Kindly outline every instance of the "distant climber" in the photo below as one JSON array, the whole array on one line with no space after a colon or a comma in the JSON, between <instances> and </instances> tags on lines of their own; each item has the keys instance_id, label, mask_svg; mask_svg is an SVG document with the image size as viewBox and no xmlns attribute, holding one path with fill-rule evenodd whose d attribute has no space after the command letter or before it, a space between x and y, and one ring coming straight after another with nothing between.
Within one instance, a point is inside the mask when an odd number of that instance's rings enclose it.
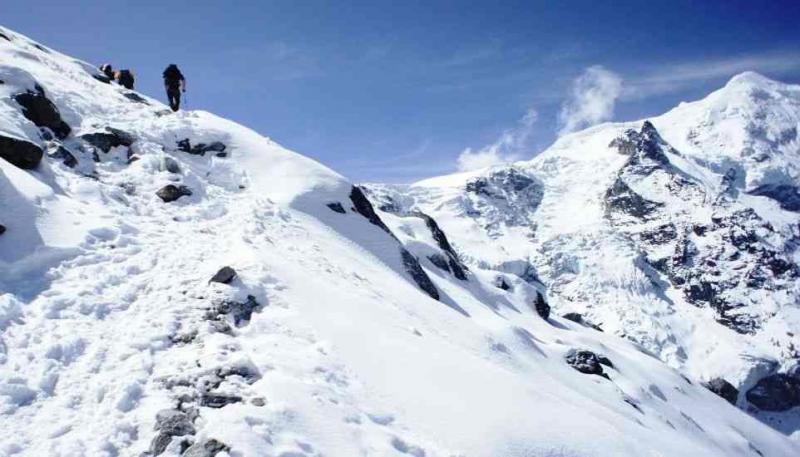
<instances>
[{"instance_id":1,"label":"distant climber","mask_svg":"<svg viewBox=\"0 0 800 457\"><path fill-rule=\"evenodd\" d=\"M99 67L100 70L108 79L110 81L115 79L114 75L114 71L112 65L110 64L104 64Z\"/></svg>"},{"instance_id":2,"label":"distant climber","mask_svg":"<svg viewBox=\"0 0 800 457\"><path fill-rule=\"evenodd\" d=\"M134 75L130 70L124 69L120 70L114 72L114 78L117 82L117 83L121 85L127 89L133 90L134 86Z\"/></svg>"},{"instance_id":3,"label":"distant climber","mask_svg":"<svg viewBox=\"0 0 800 457\"><path fill-rule=\"evenodd\" d=\"M175 64L170 64L163 72L164 83L170 107L173 111L178 111L180 107L181 96L181 92L185 93L186 87L186 82L183 75Z\"/></svg>"}]
</instances>

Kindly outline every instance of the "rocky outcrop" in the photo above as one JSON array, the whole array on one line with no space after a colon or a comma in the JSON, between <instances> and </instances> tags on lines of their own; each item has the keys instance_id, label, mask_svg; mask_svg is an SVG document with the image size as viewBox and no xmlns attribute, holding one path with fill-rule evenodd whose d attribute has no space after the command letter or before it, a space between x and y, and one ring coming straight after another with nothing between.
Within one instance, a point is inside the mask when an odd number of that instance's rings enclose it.
<instances>
[{"instance_id":1,"label":"rocky outcrop","mask_svg":"<svg viewBox=\"0 0 800 457\"><path fill-rule=\"evenodd\" d=\"M391 231L380 218L374 210L372 205L362 190L359 186L353 186L349 196L355 210L357 212L367 219L372 224L380 228L394 237Z\"/></svg>"},{"instance_id":2,"label":"rocky outcrop","mask_svg":"<svg viewBox=\"0 0 800 457\"><path fill-rule=\"evenodd\" d=\"M152 441L150 447L150 454L154 456L161 455L169 445L174 437L193 435L195 432L195 428L189 415L182 411L176 410L162 410L157 413L155 429L159 432Z\"/></svg>"},{"instance_id":3,"label":"rocky outcrop","mask_svg":"<svg viewBox=\"0 0 800 457\"><path fill-rule=\"evenodd\" d=\"M160 199L166 203L173 202L184 196L191 196L192 194L191 190L187 187L183 185L176 186L171 184L165 186L156 192L156 194Z\"/></svg>"},{"instance_id":4,"label":"rocky outcrop","mask_svg":"<svg viewBox=\"0 0 800 457\"><path fill-rule=\"evenodd\" d=\"M328 208L335 212L342 214L346 214L346 212L344 208L340 202L331 202L326 205Z\"/></svg>"},{"instance_id":5,"label":"rocky outcrop","mask_svg":"<svg viewBox=\"0 0 800 457\"><path fill-rule=\"evenodd\" d=\"M589 327L602 332L603 331L601 327L587 320L582 314L574 312L570 312L562 315L563 318L579 324L585 326Z\"/></svg>"},{"instance_id":6,"label":"rocky outcrop","mask_svg":"<svg viewBox=\"0 0 800 457\"><path fill-rule=\"evenodd\" d=\"M544 295L537 291L536 294L536 298L534 302L534 307L536 311L539 316L546 320L548 319L550 314L551 308L545 299Z\"/></svg>"},{"instance_id":7,"label":"rocky outcrop","mask_svg":"<svg viewBox=\"0 0 800 457\"><path fill-rule=\"evenodd\" d=\"M38 127L47 128L59 139L64 139L70 134L71 129L62 119L58 109L45 95L43 88L37 84L34 91L28 91L14 96L14 100L21 106L23 115Z\"/></svg>"},{"instance_id":8,"label":"rocky outcrop","mask_svg":"<svg viewBox=\"0 0 800 457\"><path fill-rule=\"evenodd\" d=\"M43 156L43 151L39 146L27 141L15 138L0 135L0 157L13 165L23 169L35 169L39 164Z\"/></svg>"},{"instance_id":9,"label":"rocky outcrop","mask_svg":"<svg viewBox=\"0 0 800 457\"><path fill-rule=\"evenodd\" d=\"M200 441L190 446L182 455L182 457L213 457L222 452L228 452L231 448L223 443L214 439L209 439L207 440Z\"/></svg>"},{"instance_id":10,"label":"rocky outcrop","mask_svg":"<svg viewBox=\"0 0 800 457\"><path fill-rule=\"evenodd\" d=\"M613 367L613 364L607 358L599 356L591 351L585 350L580 350L572 349L566 354L565 359L568 365L581 373L601 376L610 379L604 371L603 366Z\"/></svg>"},{"instance_id":11,"label":"rocky outcrop","mask_svg":"<svg viewBox=\"0 0 800 457\"><path fill-rule=\"evenodd\" d=\"M70 168L77 166L78 162L75 156L68 150L62 145L58 145L57 147L48 153L48 157L52 159L57 160L61 162L66 166Z\"/></svg>"},{"instance_id":12,"label":"rocky outcrop","mask_svg":"<svg viewBox=\"0 0 800 457\"><path fill-rule=\"evenodd\" d=\"M207 153L212 152L218 157L226 157L228 154L224 151L228 148L224 143L217 141L209 143L198 143L193 146L188 138L178 141L177 144L178 150L194 155L198 155L203 156Z\"/></svg>"},{"instance_id":13,"label":"rocky outcrop","mask_svg":"<svg viewBox=\"0 0 800 457\"><path fill-rule=\"evenodd\" d=\"M784 373L776 373L761 379L750 389L746 393L746 398L748 402L760 409L766 411L785 411L800 406L800 379L788 375Z\"/></svg>"},{"instance_id":14,"label":"rocky outcrop","mask_svg":"<svg viewBox=\"0 0 800 457\"><path fill-rule=\"evenodd\" d=\"M672 286L682 291L687 301L699 307L710 307L716 311L716 321L740 333L754 333L769 316L755 312L763 293L790 292L800 276L800 269L792 260L792 248L800 239L800 233L788 238L762 219L753 209L734 202L736 173L732 168L722 178L722 192L716 199L708 197L703 187L671 163L669 156L681 156L661 138L653 125L646 121L640 131L630 130L610 144L621 153L630 156L605 194L606 216L612 225L629 235L640 250L647 263L668 278ZM782 188L759 191L791 206L794 190ZM698 223L697 215L712 213L707 223Z\"/></svg>"},{"instance_id":15,"label":"rocky outcrop","mask_svg":"<svg viewBox=\"0 0 800 457\"><path fill-rule=\"evenodd\" d=\"M81 135L80 138L105 153L108 153L112 148L122 146L130 147L135 141L135 137L127 132L111 127L105 127L104 132L97 132Z\"/></svg>"},{"instance_id":16,"label":"rocky outcrop","mask_svg":"<svg viewBox=\"0 0 800 457\"><path fill-rule=\"evenodd\" d=\"M222 300L214 304L208 311L206 317L209 319L219 319L223 316L229 316L234 320L234 325L238 327L250 321L253 313L261 308L261 306L253 295L248 295L244 302L240 302L233 300ZM220 276L216 282L212 277L212 282L230 283L235 276L235 272L230 277L230 271L222 272L222 269L218 275Z\"/></svg>"},{"instance_id":17,"label":"rocky outcrop","mask_svg":"<svg viewBox=\"0 0 800 457\"><path fill-rule=\"evenodd\" d=\"M457 254L449 242L445 234L440 228L434 219L426 214L416 211L411 215L421 218L425 221L426 225L431 232L433 238L439 248L444 251L447 258L447 268L442 268L451 271L454 276L460 280L467 280L466 272L467 268L459 259Z\"/></svg>"},{"instance_id":18,"label":"rocky outcrop","mask_svg":"<svg viewBox=\"0 0 800 457\"><path fill-rule=\"evenodd\" d=\"M475 178L467 182L465 186L465 192L460 203L464 208L465 214L470 217L481 221L484 228L490 236L495 236L503 226L512 227L531 227L531 219L541 203L544 191L542 183L526 172L516 167L508 167L493 172L488 175Z\"/></svg>"},{"instance_id":19,"label":"rocky outcrop","mask_svg":"<svg viewBox=\"0 0 800 457\"><path fill-rule=\"evenodd\" d=\"M4 234L6 231L7 230L5 226L1 224L0 225L0 235Z\"/></svg>"},{"instance_id":20,"label":"rocky outcrop","mask_svg":"<svg viewBox=\"0 0 800 457\"><path fill-rule=\"evenodd\" d=\"M438 291L428 275L422 268L417 258L411 254L408 250L401 246L400 248L402 261L406 271L420 288L432 298L439 301L440 296Z\"/></svg>"},{"instance_id":21,"label":"rocky outcrop","mask_svg":"<svg viewBox=\"0 0 800 457\"><path fill-rule=\"evenodd\" d=\"M709 390L727 401L733 405L737 404L739 392L737 388L723 378L714 378L709 381L701 384Z\"/></svg>"}]
</instances>

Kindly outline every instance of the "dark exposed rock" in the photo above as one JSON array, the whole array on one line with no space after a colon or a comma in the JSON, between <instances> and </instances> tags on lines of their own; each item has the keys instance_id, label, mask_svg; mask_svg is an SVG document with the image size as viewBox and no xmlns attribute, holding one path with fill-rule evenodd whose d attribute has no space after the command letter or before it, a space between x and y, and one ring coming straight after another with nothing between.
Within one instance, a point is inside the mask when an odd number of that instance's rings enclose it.
<instances>
[{"instance_id":1,"label":"dark exposed rock","mask_svg":"<svg viewBox=\"0 0 800 457\"><path fill-rule=\"evenodd\" d=\"M14 96L15 101L23 107L22 113L29 120L39 127L45 127L49 129L60 139L66 138L70 134L71 129L62 119L58 108L45 96L44 91L38 84L35 92L29 91Z\"/></svg>"},{"instance_id":2,"label":"dark exposed rock","mask_svg":"<svg viewBox=\"0 0 800 457\"><path fill-rule=\"evenodd\" d=\"M602 332L603 331L601 327L585 319L582 314L575 312L567 313L561 316L562 317L573 322L589 327Z\"/></svg>"},{"instance_id":3,"label":"dark exposed rock","mask_svg":"<svg viewBox=\"0 0 800 457\"><path fill-rule=\"evenodd\" d=\"M6 35L2 33L0 33L0 38L4 39L8 41L12 41L11 38L10 38Z\"/></svg>"},{"instance_id":4,"label":"dark exposed rock","mask_svg":"<svg viewBox=\"0 0 800 457\"><path fill-rule=\"evenodd\" d=\"M778 373L770 375L759 380L756 385L746 392L746 397L749 402L761 410L770 411L786 411L795 407L800 406L800 380L782 373Z\"/></svg>"},{"instance_id":5,"label":"dark exposed rock","mask_svg":"<svg viewBox=\"0 0 800 457\"><path fill-rule=\"evenodd\" d=\"M157 456L163 453L171 442L174 436L180 436L191 435L195 433L195 428L189 415L181 411L175 410L161 410L157 415L155 429L160 432L154 438L150 446L150 455Z\"/></svg>"},{"instance_id":6,"label":"dark exposed rock","mask_svg":"<svg viewBox=\"0 0 800 457\"><path fill-rule=\"evenodd\" d=\"M535 300L534 305L536 311L543 319L547 320L549 317L551 309L545 298L541 293L537 291L536 293L537 295Z\"/></svg>"},{"instance_id":7,"label":"dark exposed rock","mask_svg":"<svg viewBox=\"0 0 800 457\"><path fill-rule=\"evenodd\" d=\"M449 267L455 277L460 280L468 280L465 271L468 269L460 261L457 254L449 242L445 234L440 228L433 218L421 212L413 212L414 216L422 218L431 232L432 236L438 247L447 253Z\"/></svg>"},{"instance_id":8,"label":"dark exposed rock","mask_svg":"<svg viewBox=\"0 0 800 457\"><path fill-rule=\"evenodd\" d=\"M243 401L242 397L236 395L232 395L215 393L206 393L201 396L200 401L200 405L205 407L216 408L221 408L230 404L238 403Z\"/></svg>"},{"instance_id":9,"label":"dark exposed rock","mask_svg":"<svg viewBox=\"0 0 800 457\"><path fill-rule=\"evenodd\" d=\"M436 266L442 270L449 272L451 271L447 257L439 253L435 253L428 256L428 259Z\"/></svg>"},{"instance_id":10,"label":"dark exposed rock","mask_svg":"<svg viewBox=\"0 0 800 457\"><path fill-rule=\"evenodd\" d=\"M603 358L606 363L601 363L601 358L591 351L571 349L566 355L565 359L568 364L576 370L582 373L602 376L608 379L608 375L604 371L602 365L612 366L610 361L606 358Z\"/></svg>"},{"instance_id":11,"label":"dark exposed rock","mask_svg":"<svg viewBox=\"0 0 800 457\"><path fill-rule=\"evenodd\" d=\"M4 159L13 165L23 169L35 169L41 161L43 154L42 148L28 141L0 135L0 158Z\"/></svg>"},{"instance_id":12,"label":"dark exposed rock","mask_svg":"<svg viewBox=\"0 0 800 457\"><path fill-rule=\"evenodd\" d=\"M390 230L380 218L377 214L361 188L357 186L353 186L350 193L349 197L354 206L354 209L371 223L377 226L394 237Z\"/></svg>"},{"instance_id":13,"label":"dark exposed rock","mask_svg":"<svg viewBox=\"0 0 800 457\"><path fill-rule=\"evenodd\" d=\"M507 283L507 282L503 276L496 276L493 282L494 286L503 290L507 291L511 289L511 285Z\"/></svg>"},{"instance_id":14,"label":"dark exposed rock","mask_svg":"<svg viewBox=\"0 0 800 457\"><path fill-rule=\"evenodd\" d=\"M92 74L91 76L98 81L99 81L106 84L110 84L112 79L102 74Z\"/></svg>"},{"instance_id":15,"label":"dark exposed rock","mask_svg":"<svg viewBox=\"0 0 800 457\"><path fill-rule=\"evenodd\" d=\"M208 312L207 317L211 319L215 319L222 315L227 315L232 317L235 325L238 327L251 319L253 313L261 307L253 295L248 295L244 302L239 302L231 300L223 300L213 306ZM233 278L232 276L227 282L221 281L213 281L218 282L229 283ZM228 276L224 276L220 279L226 279Z\"/></svg>"},{"instance_id":16,"label":"dark exposed rock","mask_svg":"<svg viewBox=\"0 0 800 457\"><path fill-rule=\"evenodd\" d=\"M74 155L64 147L60 144L56 149L48 153L48 156L53 159L59 160L66 166L70 168L74 168L78 163L78 162Z\"/></svg>"},{"instance_id":17,"label":"dark exposed rock","mask_svg":"<svg viewBox=\"0 0 800 457\"><path fill-rule=\"evenodd\" d=\"M733 405L736 405L739 393L738 389L726 380L722 378L715 378L703 384L707 389L724 399Z\"/></svg>"},{"instance_id":18,"label":"dark exposed rock","mask_svg":"<svg viewBox=\"0 0 800 457\"><path fill-rule=\"evenodd\" d=\"M170 157L164 157L163 162L164 169L170 173L177 174L181 172L178 162L174 159Z\"/></svg>"},{"instance_id":19,"label":"dark exposed rock","mask_svg":"<svg viewBox=\"0 0 800 457\"><path fill-rule=\"evenodd\" d=\"M648 200L632 190L625 182L622 178L618 178L611 187L607 191L605 197L607 208L611 211L618 211L633 217L646 220L658 209L664 206L662 203Z\"/></svg>"},{"instance_id":20,"label":"dark exposed rock","mask_svg":"<svg viewBox=\"0 0 800 457\"><path fill-rule=\"evenodd\" d=\"M156 195L160 198L166 203L172 202L179 199L183 196L188 196L192 195L191 190L187 187L183 185L177 186L170 184L165 186L156 192Z\"/></svg>"},{"instance_id":21,"label":"dark exposed rock","mask_svg":"<svg viewBox=\"0 0 800 457\"><path fill-rule=\"evenodd\" d=\"M439 300L440 296L438 291L429 277L422 268L417 258L412 255L408 250L401 246L400 248L403 264L407 272L419 287L435 300Z\"/></svg>"},{"instance_id":22,"label":"dark exposed rock","mask_svg":"<svg viewBox=\"0 0 800 457\"><path fill-rule=\"evenodd\" d=\"M800 212L800 189L796 186L783 184L781 185L762 185L751 191L749 193L753 195L768 197L778 202L781 208L789 211Z\"/></svg>"},{"instance_id":23,"label":"dark exposed rock","mask_svg":"<svg viewBox=\"0 0 800 457\"><path fill-rule=\"evenodd\" d=\"M134 92L126 92L122 94L124 95L123 96L130 100L135 102L144 104L149 105L149 104L146 99L145 99L139 95Z\"/></svg>"},{"instance_id":24,"label":"dark exposed rock","mask_svg":"<svg viewBox=\"0 0 800 457\"><path fill-rule=\"evenodd\" d=\"M6 231L6 227L4 225L0 224L0 235L4 234Z\"/></svg>"},{"instance_id":25,"label":"dark exposed rock","mask_svg":"<svg viewBox=\"0 0 800 457\"><path fill-rule=\"evenodd\" d=\"M326 206L333 211L338 213L345 214L346 214L346 212L344 208L340 202L331 202L333 203L328 203Z\"/></svg>"},{"instance_id":26,"label":"dark exposed rock","mask_svg":"<svg viewBox=\"0 0 800 457\"><path fill-rule=\"evenodd\" d=\"M215 457L218 453L230 451L230 447L225 444L214 439L209 439L195 443L188 448L182 455L182 457Z\"/></svg>"},{"instance_id":27,"label":"dark exposed rock","mask_svg":"<svg viewBox=\"0 0 800 457\"><path fill-rule=\"evenodd\" d=\"M177 142L177 146L179 150L190 154L203 156L208 152L215 152L217 157L224 157L227 155L225 151L227 147L224 143L217 141L210 143L198 143L193 146L188 138Z\"/></svg>"},{"instance_id":28,"label":"dark exposed rock","mask_svg":"<svg viewBox=\"0 0 800 457\"><path fill-rule=\"evenodd\" d=\"M232 268L228 266L225 266L218 271L210 280L210 282L216 282L225 284L229 284L237 275L236 271Z\"/></svg>"},{"instance_id":29,"label":"dark exposed rock","mask_svg":"<svg viewBox=\"0 0 800 457\"><path fill-rule=\"evenodd\" d=\"M82 135L79 137L91 145L107 153L114 147L124 146L128 147L135 142L135 138L130 134L124 131L110 127L105 127L105 132L96 132Z\"/></svg>"}]
</instances>

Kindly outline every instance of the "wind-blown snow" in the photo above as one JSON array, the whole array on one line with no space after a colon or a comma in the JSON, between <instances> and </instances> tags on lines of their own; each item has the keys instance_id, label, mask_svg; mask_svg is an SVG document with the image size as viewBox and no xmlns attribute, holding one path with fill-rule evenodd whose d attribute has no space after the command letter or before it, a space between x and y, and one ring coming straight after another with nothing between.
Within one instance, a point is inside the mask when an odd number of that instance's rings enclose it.
<instances>
[{"instance_id":1,"label":"wind-blown snow","mask_svg":"<svg viewBox=\"0 0 800 457\"><path fill-rule=\"evenodd\" d=\"M558 317L543 320L531 306L542 288L525 264L490 247L494 234L476 234L474 258L448 256L441 238L421 214L376 210L383 228L354 209L353 186L344 177L241 126L201 111L169 113L160 102L96 80L92 66L42 47L23 36L0 27L0 81L0 134L40 144L47 154L36 170L24 171L0 159L0 221L8 230L0 236L0 430L0 456L202 455L201 446L232 456L584 456L605 455L790 456L799 450L789 439L735 408L630 342ZM12 95L36 81L73 131L63 142L23 118ZM552 216L558 209L547 193L558 192L566 203L574 198L570 186L530 181L509 174L499 182L529 185L527 211ZM585 214L541 220L541 229L556 239L598 229L590 219L600 210L590 201L570 203ZM590 350L611 360L606 378L581 373L565 363L565 354L574 348ZM135 141L104 152L89 144L83 134L112 131L121 129ZM481 209L507 219L493 228L522 241L526 232L509 208L499 205ZM571 167L576 179L591 174L598 184L608 180L588 157L552 164ZM186 138L193 144L223 142L224 154L192 155L178 149L177 142ZM154 194L167 183L186 186L192 194L166 204ZM435 218L453 240L472 232L436 212ZM433 262L439 257L471 266L464 280ZM187 418L173 440L165 433L164 414ZM78 164L72 169L50 154L60 145L75 155ZM224 265L238 273L229 285L208 281ZM587 135L563 138L588 147L612 140ZM621 269L608 282L640 282L634 271ZM487 259L509 261L490 270L478 264L485 254ZM438 300L422 289L421 275L433 282ZM500 273L514 289L503 291L493 284ZM609 152L608 174L623 161Z\"/></svg>"}]
</instances>

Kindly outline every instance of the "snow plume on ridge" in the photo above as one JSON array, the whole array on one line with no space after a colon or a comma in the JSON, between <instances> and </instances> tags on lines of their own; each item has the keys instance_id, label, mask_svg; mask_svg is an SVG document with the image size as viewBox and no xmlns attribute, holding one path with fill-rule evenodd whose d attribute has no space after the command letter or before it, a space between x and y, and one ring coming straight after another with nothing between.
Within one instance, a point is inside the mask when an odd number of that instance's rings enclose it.
<instances>
[{"instance_id":1,"label":"snow plume on ridge","mask_svg":"<svg viewBox=\"0 0 800 457\"><path fill-rule=\"evenodd\" d=\"M612 119L616 101L622 93L622 78L617 74L598 65L587 68L579 77L574 80L569 98L563 103L559 117L561 128L558 132L560 136Z\"/></svg>"},{"instance_id":2,"label":"snow plume on ridge","mask_svg":"<svg viewBox=\"0 0 800 457\"><path fill-rule=\"evenodd\" d=\"M495 142L476 151L471 148L465 149L458 157L457 162L458 170L464 172L488 167L504 163L512 162L520 159L520 153L528 144L535 124L538 118L538 112L531 108L525 114L514 128L506 129Z\"/></svg>"}]
</instances>

